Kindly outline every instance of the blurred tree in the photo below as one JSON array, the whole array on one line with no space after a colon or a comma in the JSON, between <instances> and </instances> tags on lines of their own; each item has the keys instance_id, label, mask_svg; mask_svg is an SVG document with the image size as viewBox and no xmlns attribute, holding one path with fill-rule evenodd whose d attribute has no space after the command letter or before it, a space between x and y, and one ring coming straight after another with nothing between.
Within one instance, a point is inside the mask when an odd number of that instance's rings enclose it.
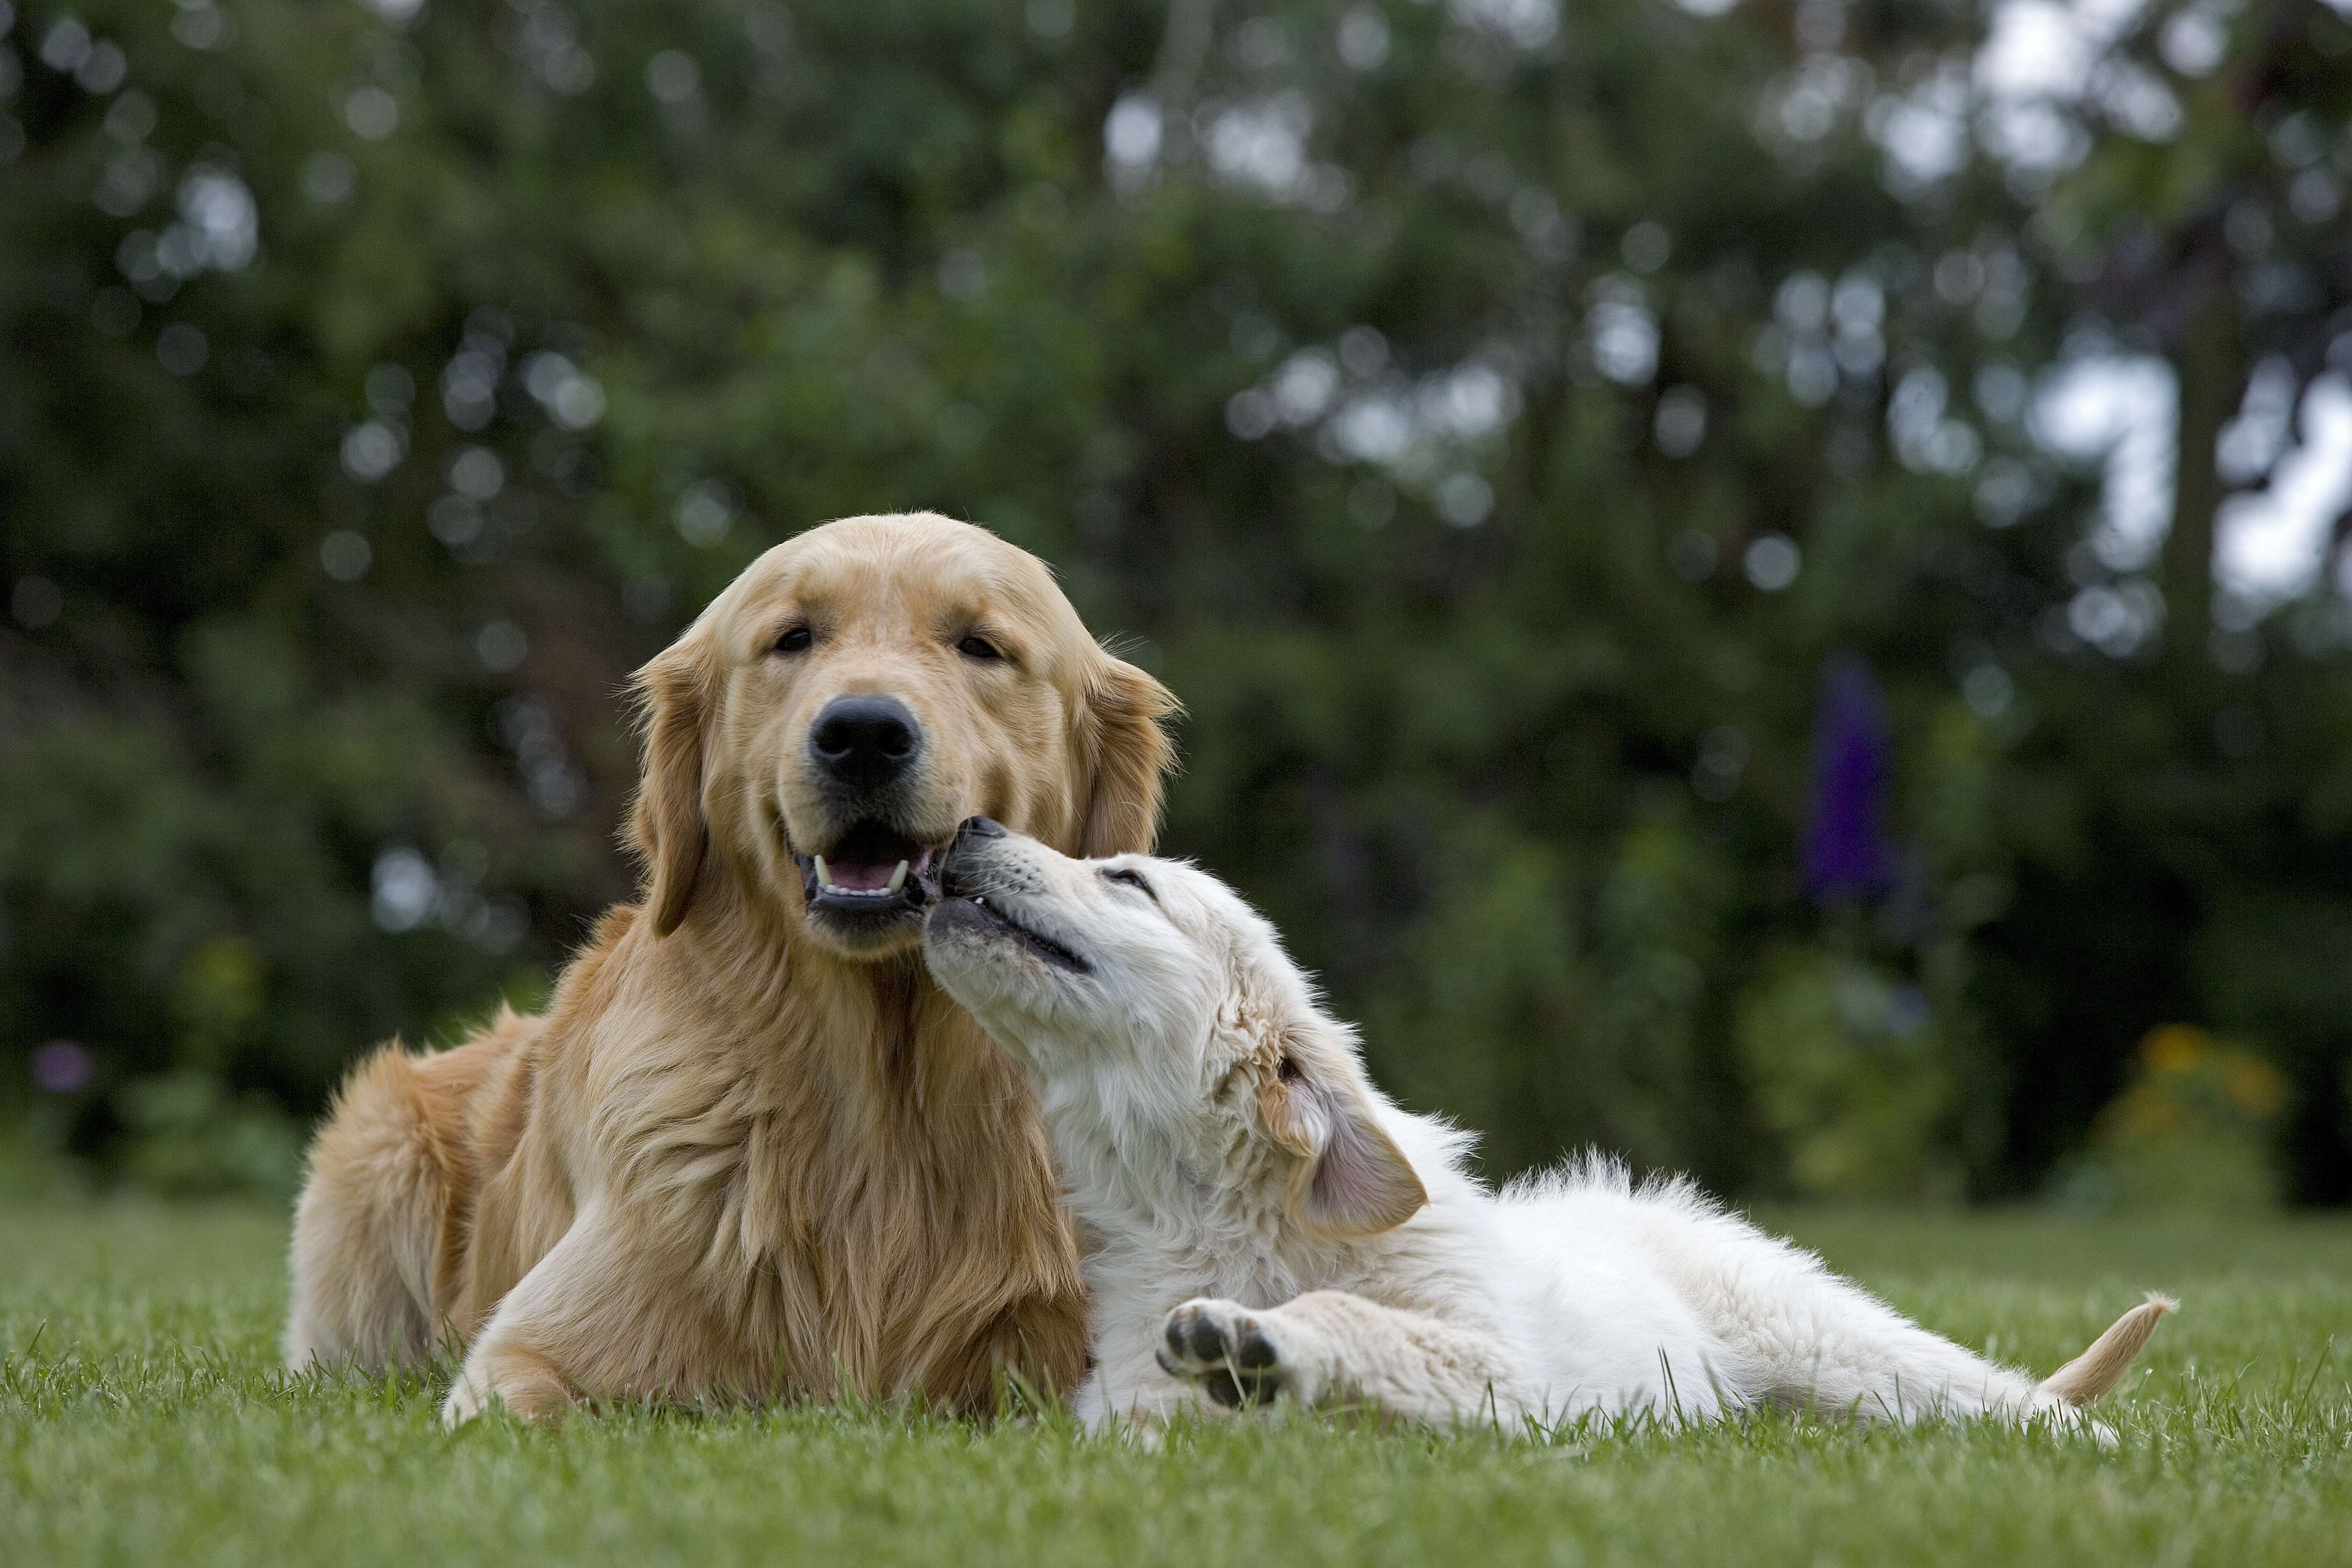
<instances>
[{"instance_id":1,"label":"blurred tree","mask_svg":"<svg viewBox=\"0 0 2352 1568\"><path fill-rule=\"evenodd\" d=\"M760 548L827 516L924 505L975 518L1057 563L1077 604L1191 704L1168 843L1237 879L1320 969L1398 1089L1486 1131L1497 1172L1593 1138L1728 1187L2022 1193L2082 1141L2151 1026L2194 1021L2265 1051L2290 1086L2289 1180L2305 1199L2352 1196L2340 1072L2352 1048L2352 694L2334 561L2258 591L2211 587L2224 486L2304 485L2349 365L2346 24L2326 5L2097 7L1528 0L1161 5L737 0L106 4L14 12L0 9L0 536L12 615L0 641L0 1053L74 1040L96 1067L27 1111L86 1155L187 1185L268 1164L252 1095L306 1113L368 1039L432 1030L535 984L626 878L608 839L635 769L615 688ZM1803 896L1815 688L1832 660L1875 671L1888 740L1885 874L1831 916ZM2100 375L2156 411L2093 440L2058 416Z\"/></svg>"}]
</instances>

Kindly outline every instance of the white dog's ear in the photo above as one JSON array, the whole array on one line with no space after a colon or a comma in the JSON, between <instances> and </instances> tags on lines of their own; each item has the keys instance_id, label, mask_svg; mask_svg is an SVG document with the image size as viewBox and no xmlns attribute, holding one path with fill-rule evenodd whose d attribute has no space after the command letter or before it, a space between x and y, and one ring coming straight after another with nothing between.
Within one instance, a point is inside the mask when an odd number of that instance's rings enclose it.
<instances>
[{"instance_id":1,"label":"white dog's ear","mask_svg":"<svg viewBox=\"0 0 2352 1568\"><path fill-rule=\"evenodd\" d=\"M1377 1121L1367 1092L1351 1065L1320 1062L1300 1041L1286 1040L1274 1077L1260 1092L1260 1110L1266 1128L1276 1142L1302 1158L1291 1188L1292 1211L1300 1223L1339 1236L1370 1235L1402 1225L1428 1203L1426 1191L1410 1162Z\"/></svg>"}]
</instances>

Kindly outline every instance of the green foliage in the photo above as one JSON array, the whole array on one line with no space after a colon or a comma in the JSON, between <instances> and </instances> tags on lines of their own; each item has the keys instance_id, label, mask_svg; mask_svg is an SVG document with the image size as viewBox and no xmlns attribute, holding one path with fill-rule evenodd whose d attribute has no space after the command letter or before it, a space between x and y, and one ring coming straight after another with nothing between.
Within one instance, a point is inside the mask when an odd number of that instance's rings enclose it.
<instances>
[{"instance_id":1,"label":"green foliage","mask_svg":"<svg viewBox=\"0 0 2352 1568\"><path fill-rule=\"evenodd\" d=\"M1950 1197L1958 1185L1952 1131L1953 1073L1923 995L1865 965L1822 952L1790 952L1769 963L1742 1005L1739 1033L1742 1054L1762 1120L1787 1149L1790 1176L1796 1190L1815 1197L1898 1199Z\"/></svg>"},{"instance_id":2,"label":"green foliage","mask_svg":"<svg viewBox=\"0 0 2352 1568\"><path fill-rule=\"evenodd\" d=\"M2251 1042L2290 1079L2284 1172L2294 1196L2352 1196L2341 1093L2352 925L2352 701L2337 596L2208 626L2213 434L2266 353L2307 383L2339 338L2352 203L2311 215L2352 176L2335 14L2298 0L2266 34L2242 16L2210 76L2162 63L2154 22L2115 41L2182 110L2159 147L2088 100L2053 107L2080 161L2005 164L1960 130L1951 168L1924 174L1891 152L1991 25L1989 14L1828 4L1700 16L1643 0L1551 7L1269 2L1244 11L1155 5L735 0L153 6L25 0L0 45L0 1064L62 1037L90 1048L99 1077L68 1095L0 1084L95 1177L260 1168L261 1133L191 1153L197 1081L231 1129L316 1111L341 1066L375 1038L440 1033L499 994L532 993L630 878L610 840L635 767L617 689L761 548L828 516L925 505L976 519L1054 562L1084 615L1171 683L1192 710L1167 843L1236 879L1278 921L1407 1098L1481 1128L1498 1173L1591 1138L1727 1186L2026 1193L2081 1145L2150 1026L2191 1019ZM2089 343L2167 354L2184 374L2183 545L2123 566L2087 548L2096 474L2039 446L2025 416L2036 376ZM1831 931L1797 883L1816 677L1842 653L1876 670L1894 725L1898 890L1853 931ZM1876 1049L1832 1018L1837 964L1927 999L1921 1062L1836 1081ZM2085 643L2069 616L2086 594L2163 610L2163 628Z\"/></svg>"},{"instance_id":3,"label":"green foliage","mask_svg":"<svg viewBox=\"0 0 2352 1568\"><path fill-rule=\"evenodd\" d=\"M124 1174L144 1190L173 1196L197 1196L243 1191L291 1197L299 1180L301 1151L299 1132L271 1100L252 1094L233 1100L216 1079L196 1072L139 1079L124 1087L120 1098L131 1137Z\"/></svg>"},{"instance_id":4,"label":"green foliage","mask_svg":"<svg viewBox=\"0 0 2352 1568\"><path fill-rule=\"evenodd\" d=\"M2142 1044L2131 1083L2095 1122L2091 1145L2064 1179L2061 1197L2080 1207L2262 1212L2276 1202L2275 1130L2284 1100L2284 1084L2275 1068L2241 1047L2217 1041L2199 1028L2175 1025L2153 1031Z\"/></svg>"},{"instance_id":5,"label":"green foliage","mask_svg":"<svg viewBox=\"0 0 2352 1568\"><path fill-rule=\"evenodd\" d=\"M612 1412L543 1432L494 1418L454 1436L437 1430L431 1381L290 1377L274 1363L282 1305L283 1217L246 1209L0 1208L0 1555L13 1564L92 1561L571 1563L661 1561L1194 1564L1205 1561L1402 1564L1463 1560L1895 1565L2036 1562L2256 1565L2344 1563L2352 1481L2352 1392L2330 1340L2352 1311L2352 1237L2342 1223L2111 1223L1854 1214L1793 1216L1800 1236L1930 1324L2030 1367L2052 1369L2152 1281L2184 1298L2105 1411L2120 1429L2116 1449L1994 1427L1858 1434L1787 1415L1695 1432L1596 1424L1545 1443L1244 1420L1180 1433L1160 1447L1087 1440L1060 1418L978 1427L878 1411Z\"/></svg>"},{"instance_id":6,"label":"green foliage","mask_svg":"<svg viewBox=\"0 0 2352 1568\"><path fill-rule=\"evenodd\" d=\"M17 1109L12 1124L0 1123L0 1199L47 1198L74 1193L77 1173L65 1148L68 1124L65 1109L54 1103L36 1103Z\"/></svg>"},{"instance_id":7,"label":"green foliage","mask_svg":"<svg viewBox=\"0 0 2352 1568\"><path fill-rule=\"evenodd\" d=\"M1643 1163L1667 1164L1693 1144L1700 1077L1696 1061L1706 952L1686 951L1710 931L1723 893L1723 868L1693 837L1684 812L1657 812L1626 828L1591 889L1571 881L1556 851L1473 823L1443 847L1432 910L1402 944L1418 964L1375 989L1368 1014L1375 1071L1411 1100L1444 1108L1472 1129L1577 1129ZM1406 1053L1397 1041L1455 1041L1454 1049ZM1565 1153L1560 1147L1511 1150L1519 1158Z\"/></svg>"}]
</instances>

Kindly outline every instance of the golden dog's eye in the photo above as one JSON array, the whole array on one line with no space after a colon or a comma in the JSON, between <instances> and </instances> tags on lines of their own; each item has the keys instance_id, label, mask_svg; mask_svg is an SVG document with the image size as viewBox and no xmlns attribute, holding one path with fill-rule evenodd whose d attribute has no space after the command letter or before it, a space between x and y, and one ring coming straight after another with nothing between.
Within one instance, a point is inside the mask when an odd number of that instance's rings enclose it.
<instances>
[{"instance_id":1,"label":"golden dog's eye","mask_svg":"<svg viewBox=\"0 0 2352 1568\"><path fill-rule=\"evenodd\" d=\"M1123 868L1105 868L1101 874L1106 880L1130 886L1138 889L1157 902L1156 892L1145 878L1134 870Z\"/></svg>"},{"instance_id":2,"label":"golden dog's eye","mask_svg":"<svg viewBox=\"0 0 2352 1568\"><path fill-rule=\"evenodd\" d=\"M805 651L813 645L813 634L809 628L803 626L796 626L784 631L774 645L774 651L789 654Z\"/></svg>"},{"instance_id":3,"label":"golden dog's eye","mask_svg":"<svg viewBox=\"0 0 2352 1568\"><path fill-rule=\"evenodd\" d=\"M986 638L977 635L964 637L956 646L959 652L967 657L981 661L998 661L1004 657L999 648Z\"/></svg>"}]
</instances>

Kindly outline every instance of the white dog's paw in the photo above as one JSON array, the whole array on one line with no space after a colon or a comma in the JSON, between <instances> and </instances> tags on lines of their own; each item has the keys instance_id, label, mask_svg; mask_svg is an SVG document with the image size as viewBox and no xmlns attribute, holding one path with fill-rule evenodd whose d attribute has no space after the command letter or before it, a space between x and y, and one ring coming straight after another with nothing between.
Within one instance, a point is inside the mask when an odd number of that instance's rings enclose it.
<instances>
[{"instance_id":1,"label":"white dog's paw","mask_svg":"<svg viewBox=\"0 0 2352 1568\"><path fill-rule=\"evenodd\" d=\"M1212 1401L1227 1407L1267 1403L1286 1390L1297 1393L1297 1367L1286 1364L1274 1328L1259 1315L1229 1300L1203 1298L1183 1303L1168 1314L1156 1356L1160 1365L1171 1374L1196 1384Z\"/></svg>"},{"instance_id":2,"label":"white dog's paw","mask_svg":"<svg viewBox=\"0 0 2352 1568\"><path fill-rule=\"evenodd\" d=\"M2022 1426L2042 1426L2054 1432L2090 1438L2104 1449L2115 1449L2120 1443L2116 1428L2058 1396L2038 1392L2028 1398L2017 1417Z\"/></svg>"}]
</instances>

